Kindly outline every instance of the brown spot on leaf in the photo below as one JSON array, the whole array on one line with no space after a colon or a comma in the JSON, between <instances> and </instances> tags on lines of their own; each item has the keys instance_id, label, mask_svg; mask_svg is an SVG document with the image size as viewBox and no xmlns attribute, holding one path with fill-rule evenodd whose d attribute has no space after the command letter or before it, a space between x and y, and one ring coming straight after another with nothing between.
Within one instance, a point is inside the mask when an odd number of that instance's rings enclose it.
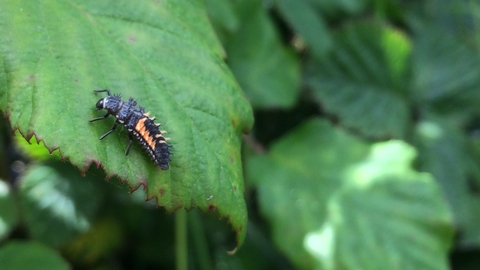
<instances>
[{"instance_id":1,"label":"brown spot on leaf","mask_svg":"<svg viewBox=\"0 0 480 270\"><path fill-rule=\"evenodd\" d=\"M231 163L234 163L234 158L233 157L229 157L231 158L229 159Z\"/></svg>"},{"instance_id":2,"label":"brown spot on leaf","mask_svg":"<svg viewBox=\"0 0 480 270\"><path fill-rule=\"evenodd\" d=\"M30 82L31 82L35 81L36 77L34 74L32 74L28 76L29 83Z\"/></svg>"},{"instance_id":3,"label":"brown spot on leaf","mask_svg":"<svg viewBox=\"0 0 480 270\"><path fill-rule=\"evenodd\" d=\"M162 196L165 194L165 190L163 187L159 189L159 193L161 197Z\"/></svg>"},{"instance_id":4,"label":"brown spot on leaf","mask_svg":"<svg viewBox=\"0 0 480 270\"><path fill-rule=\"evenodd\" d=\"M216 206L212 204L210 206L209 204L208 210L211 211L216 211Z\"/></svg>"},{"instance_id":5,"label":"brown spot on leaf","mask_svg":"<svg viewBox=\"0 0 480 270\"><path fill-rule=\"evenodd\" d=\"M78 82L78 79L73 80L76 82Z\"/></svg>"},{"instance_id":6,"label":"brown spot on leaf","mask_svg":"<svg viewBox=\"0 0 480 270\"><path fill-rule=\"evenodd\" d=\"M233 186L233 190L236 191L237 189L237 187L235 186Z\"/></svg>"},{"instance_id":7,"label":"brown spot on leaf","mask_svg":"<svg viewBox=\"0 0 480 270\"><path fill-rule=\"evenodd\" d=\"M234 127L236 127L236 121L233 119L232 118L231 122Z\"/></svg>"},{"instance_id":8,"label":"brown spot on leaf","mask_svg":"<svg viewBox=\"0 0 480 270\"><path fill-rule=\"evenodd\" d=\"M128 42L129 41L133 43L137 41L137 40L136 36L129 36L128 38Z\"/></svg>"}]
</instances>

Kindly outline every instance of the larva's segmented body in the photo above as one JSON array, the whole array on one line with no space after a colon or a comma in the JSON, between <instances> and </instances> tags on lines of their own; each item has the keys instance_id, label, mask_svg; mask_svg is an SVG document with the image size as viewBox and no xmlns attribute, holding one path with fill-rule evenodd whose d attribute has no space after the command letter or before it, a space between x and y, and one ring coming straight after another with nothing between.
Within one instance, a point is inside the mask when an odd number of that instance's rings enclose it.
<instances>
[{"instance_id":1,"label":"larva's segmented body","mask_svg":"<svg viewBox=\"0 0 480 270\"><path fill-rule=\"evenodd\" d=\"M107 92L108 96L99 100L96 104L97 110L105 109L107 112L104 116L90 120L90 122L106 119L109 115L113 115L116 119L116 122L112 128L106 133L99 138L101 140L114 131L119 123L125 127L129 133L130 142L126 150L126 156L129 152L132 144L132 134L138 140L145 150L149 153L155 164L164 170L169 169L170 153L169 149L170 147L167 143L167 139L162 135L166 132L159 130L160 124L154 123L155 117L150 118L149 113L145 113L144 107L136 107L137 103L131 98L127 101L122 101L120 95L112 95L108 89L102 90L95 90L94 93Z\"/></svg>"}]
</instances>

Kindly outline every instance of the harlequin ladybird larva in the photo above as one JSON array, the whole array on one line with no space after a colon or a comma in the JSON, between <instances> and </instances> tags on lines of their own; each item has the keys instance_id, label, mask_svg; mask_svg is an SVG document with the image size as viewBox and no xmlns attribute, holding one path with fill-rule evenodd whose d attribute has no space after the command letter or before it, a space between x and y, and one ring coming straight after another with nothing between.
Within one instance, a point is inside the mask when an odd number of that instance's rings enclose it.
<instances>
[{"instance_id":1,"label":"harlequin ladybird larva","mask_svg":"<svg viewBox=\"0 0 480 270\"><path fill-rule=\"evenodd\" d=\"M110 90L106 89L93 91L96 93L106 92L108 96L99 100L96 104L96 109L99 110L105 109L107 112L104 116L92 119L88 122L92 122L105 119L110 115L112 115L116 118L116 122L110 130L99 138L101 140L110 134L116 129L118 124L123 125L128 131L130 141L125 153L126 157L128 155L132 144L132 135L134 135L137 140L150 155L156 165L165 170L169 169L170 153L169 149L170 147L167 143L168 138L166 138L162 135L167 132L159 130L160 124L154 124L155 117L149 117L149 112L145 113L144 107L136 107L137 103L132 97L126 102L121 100L121 96L118 94L111 95Z\"/></svg>"}]
</instances>

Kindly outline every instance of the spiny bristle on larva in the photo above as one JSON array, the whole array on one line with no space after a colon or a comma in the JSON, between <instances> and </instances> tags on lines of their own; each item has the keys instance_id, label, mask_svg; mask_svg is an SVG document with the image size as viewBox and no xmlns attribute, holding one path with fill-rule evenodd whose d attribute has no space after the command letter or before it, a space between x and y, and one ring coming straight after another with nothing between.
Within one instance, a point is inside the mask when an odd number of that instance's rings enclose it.
<instances>
[{"instance_id":1,"label":"spiny bristle on larva","mask_svg":"<svg viewBox=\"0 0 480 270\"><path fill-rule=\"evenodd\" d=\"M151 112L147 112L143 114L144 116L149 117L150 113Z\"/></svg>"},{"instance_id":2,"label":"spiny bristle on larva","mask_svg":"<svg viewBox=\"0 0 480 270\"><path fill-rule=\"evenodd\" d=\"M159 124L156 124L154 125L158 127L161 126L161 123L157 123Z\"/></svg>"},{"instance_id":3,"label":"spiny bristle on larva","mask_svg":"<svg viewBox=\"0 0 480 270\"><path fill-rule=\"evenodd\" d=\"M168 132L164 130L160 130L161 135L162 134L164 134L168 133Z\"/></svg>"}]
</instances>

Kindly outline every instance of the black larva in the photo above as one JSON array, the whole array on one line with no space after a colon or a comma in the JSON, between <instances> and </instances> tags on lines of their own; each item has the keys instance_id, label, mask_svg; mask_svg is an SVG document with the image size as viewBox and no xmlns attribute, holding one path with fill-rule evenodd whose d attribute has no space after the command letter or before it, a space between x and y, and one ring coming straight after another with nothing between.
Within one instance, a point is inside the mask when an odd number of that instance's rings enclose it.
<instances>
[{"instance_id":1,"label":"black larva","mask_svg":"<svg viewBox=\"0 0 480 270\"><path fill-rule=\"evenodd\" d=\"M166 131L160 131L159 128L160 124L155 124L155 118L150 118L148 113L145 112L143 107L136 107L137 103L131 98L127 101L122 101L120 95L116 94L112 96L109 89L105 89L101 90L95 90L94 93L106 92L108 96L99 100L96 104L96 109L99 110L104 109L108 112L102 117L91 119L90 122L106 119L109 115L113 115L116 119L116 122L110 130L99 138L101 140L113 132L119 124L123 125L128 130L130 142L126 150L125 155L128 155L132 144L132 133L143 147L150 155L156 165L165 170L169 169L170 153L169 148L171 147L166 143L167 139L163 135Z\"/></svg>"}]
</instances>

